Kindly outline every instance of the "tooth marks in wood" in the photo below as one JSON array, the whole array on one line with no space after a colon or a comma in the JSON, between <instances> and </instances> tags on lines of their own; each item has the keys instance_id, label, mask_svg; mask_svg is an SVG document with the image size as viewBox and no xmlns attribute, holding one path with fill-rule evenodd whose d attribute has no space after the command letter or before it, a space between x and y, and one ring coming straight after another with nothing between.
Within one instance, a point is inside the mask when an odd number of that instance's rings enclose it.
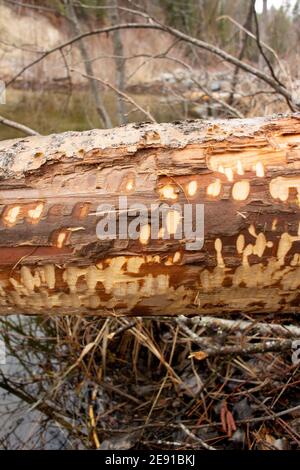
<instances>
[{"instance_id":1,"label":"tooth marks in wood","mask_svg":"<svg viewBox=\"0 0 300 470\"><path fill-rule=\"evenodd\" d=\"M300 258L299 202L300 198L300 124L299 115L270 118L211 122L198 121L176 124L146 124L102 131L98 130L47 137L36 137L0 143L0 313L90 313L103 315L130 314L197 314L229 312L294 312L299 310ZM176 240L174 235L181 219L170 206L165 227L159 227L159 239L151 239L151 223L144 223L138 240L99 240L96 235L97 209L101 203L116 205L120 195L128 197L128 203L143 203L150 209L151 203L168 204L200 203L205 205L205 239L203 249L196 251L186 251L185 240ZM169 231L172 235L170 239L165 238Z\"/></svg>"}]
</instances>

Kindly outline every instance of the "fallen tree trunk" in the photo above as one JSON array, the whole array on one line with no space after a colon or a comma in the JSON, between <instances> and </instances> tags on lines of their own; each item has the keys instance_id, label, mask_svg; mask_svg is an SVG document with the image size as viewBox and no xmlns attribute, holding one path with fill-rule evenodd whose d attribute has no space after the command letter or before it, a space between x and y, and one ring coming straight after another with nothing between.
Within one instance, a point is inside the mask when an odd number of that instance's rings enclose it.
<instances>
[{"instance_id":1,"label":"fallen tree trunk","mask_svg":"<svg viewBox=\"0 0 300 470\"><path fill-rule=\"evenodd\" d=\"M270 118L206 122L194 121L169 124L139 124L108 130L94 130L81 133L72 132L44 137L39 136L0 142L0 314L79 313L106 315L164 315L245 312L299 312L300 260L300 115ZM112 239L100 240L97 228L103 217L98 205L105 203L117 208L108 213L116 217L116 223L120 228L122 212L126 212L128 222L135 220L129 209L122 210L118 204L119 196L128 197L128 206L133 203L145 204L151 213L153 203L168 203L165 225L158 228L158 237L152 237L151 222L143 224L138 239L130 239L127 234ZM173 236L181 222L170 204L204 207L204 243L191 248L191 231L176 240Z\"/></svg>"}]
</instances>

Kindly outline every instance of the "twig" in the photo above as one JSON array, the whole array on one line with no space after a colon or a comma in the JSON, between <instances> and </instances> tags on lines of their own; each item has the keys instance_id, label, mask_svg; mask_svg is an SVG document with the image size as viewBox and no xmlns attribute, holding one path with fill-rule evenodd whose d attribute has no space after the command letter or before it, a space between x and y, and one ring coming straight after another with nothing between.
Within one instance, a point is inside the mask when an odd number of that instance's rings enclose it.
<instances>
[{"instance_id":1,"label":"twig","mask_svg":"<svg viewBox=\"0 0 300 470\"><path fill-rule=\"evenodd\" d=\"M232 320L215 317L205 316L201 317L196 317L189 319L190 323L205 327L214 327L219 328L225 331L232 331L248 332L249 330L253 330L258 333L262 335L273 334L275 333L287 337L300 337L300 327L293 325L288 325L284 326L277 324L257 322L253 321L237 320Z\"/></svg>"},{"instance_id":2,"label":"twig","mask_svg":"<svg viewBox=\"0 0 300 470\"><path fill-rule=\"evenodd\" d=\"M231 114L239 118L243 118L245 117L243 114L230 104L220 98L218 98L208 91L207 88L202 85L199 81L194 78L192 78L193 82L212 100L219 104L229 111L230 113ZM166 59L172 60L182 65L187 68L192 72L193 71L192 67L180 59L179 59L172 57L166 56Z\"/></svg>"},{"instance_id":3,"label":"twig","mask_svg":"<svg viewBox=\"0 0 300 470\"><path fill-rule=\"evenodd\" d=\"M186 435L195 441L201 444L201 446L207 450L216 450L214 447L207 444L200 438L191 432L184 424L180 423L179 425Z\"/></svg>"},{"instance_id":4,"label":"twig","mask_svg":"<svg viewBox=\"0 0 300 470\"><path fill-rule=\"evenodd\" d=\"M292 106L293 102L293 98L292 93L288 91L285 87L281 85L271 76L245 62L241 61L235 57L218 47L196 38L190 36L174 28L156 22L154 23L152 18L149 17L149 23L125 23L97 29L82 33L46 51L39 57L25 66L5 84L8 86L17 80L24 72L44 59L51 54L60 50L82 39L95 35L108 33L120 29L151 29L166 32L186 42L220 57L227 62L239 67L250 74L255 76L269 85L278 93L285 97Z\"/></svg>"},{"instance_id":5,"label":"twig","mask_svg":"<svg viewBox=\"0 0 300 470\"><path fill-rule=\"evenodd\" d=\"M136 325L137 321L138 320L134 320L132 321L126 325L124 325L120 327L114 331L108 334L107 338L110 340L114 339L115 337L116 336L124 332L125 331L127 331Z\"/></svg>"},{"instance_id":6,"label":"twig","mask_svg":"<svg viewBox=\"0 0 300 470\"><path fill-rule=\"evenodd\" d=\"M101 78L85 74L78 70L72 69L70 69L71 72L75 72L86 78L97 81L101 83L111 89L120 96L133 105L146 116L151 122L156 123L158 123L157 122L150 112L141 107L135 100L125 93L118 89L107 81L101 79Z\"/></svg>"},{"instance_id":7,"label":"twig","mask_svg":"<svg viewBox=\"0 0 300 470\"><path fill-rule=\"evenodd\" d=\"M53 406L45 402L41 402L36 406L37 410L44 414L49 418L62 425L66 429L72 432L74 429L70 418L63 415L60 410L55 409ZM16 386L11 385L6 378L2 375L2 379L0 382L0 388L14 395L30 405L34 402L35 398ZM77 429L78 434L86 435L82 431Z\"/></svg>"},{"instance_id":8,"label":"twig","mask_svg":"<svg viewBox=\"0 0 300 470\"><path fill-rule=\"evenodd\" d=\"M292 349L293 341L292 339L288 339L284 340L281 339L277 340L270 340L262 341L258 343L252 343L241 346L242 345L223 346L213 347L208 343L206 339L200 337L189 328L185 325L186 317L181 316L176 319L176 321L181 328L195 344L198 344L206 355L207 356L222 356L234 354L237 355L245 355L261 353L272 352L281 352Z\"/></svg>"},{"instance_id":9,"label":"twig","mask_svg":"<svg viewBox=\"0 0 300 470\"><path fill-rule=\"evenodd\" d=\"M240 68L237 65L234 70L233 75L231 87L231 91L229 99L229 103L231 106L234 100L234 95L238 79L238 76ZM244 30L244 36L241 47L239 52L238 57L239 60L243 60L247 47L248 40L248 36L246 32ZM245 21L244 28L251 28L252 19L253 11L252 7L252 3L250 1L250 4L247 16Z\"/></svg>"},{"instance_id":10,"label":"twig","mask_svg":"<svg viewBox=\"0 0 300 470\"><path fill-rule=\"evenodd\" d=\"M263 416L252 418L245 419L236 421L237 423L241 423L248 422L248 423L261 422L267 421L274 420L280 417L300 410L300 405L296 405L296 406L286 409L276 413L277 412L270 411L270 415Z\"/></svg>"},{"instance_id":11,"label":"twig","mask_svg":"<svg viewBox=\"0 0 300 470\"><path fill-rule=\"evenodd\" d=\"M256 40L256 36L249 30L244 26L237 22L235 19L228 15L223 15L219 17L218 16L217 21L226 19L232 23L245 33L251 38L255 40ZM264 42L260 40L260 42L261 46L271 52L277 61L280 68L282 72L286 77L287 78L289 78L287 72L284 68L280 59L278 55L274 49ZM253 11L252 8L251 6L251 10Z\"/></svg>"},{"instance_id":12,"label":"twig","mask_svg":"<svg viewBox=\"0 0 300 470\"><path fill-rule=\"evenodd\" d=\"M258 20L255 5L255 1L257 0L251 0L252 4L253 13L255 22L256 34L256 40L257 46L268 67L271 74L274 79L280 86L284 86L282 82L280 81L276 75L272 66L268 58L263 49L260 39L260 33Z\"/></svg>"},{"instance_id":13,"label":"twig","mask_svg":"<svg viewBox=\"0 0 300 470\"><path fill-rule=\"evenodd\" d=\"M7 3L13 5L19 6L23 8L35 9L49 12L61 15L61 13L57 10L53 8L48 7L39 5L35 5L30 3L25 3L15 0L4 0L6 4Z\"/></svg>"},{"instance_id":14,"label":"twig","mask_svg":"<svg viewBox=\"0 0 300 470\"><path fill-rule=\"evenodd\" d=\"M38 132L30 128L25 125L19 123L8 119L0 115L0 124L16 129L28 135L32 135L32 136L36 135L40 135Z\"/></svg>"}]
</instances>

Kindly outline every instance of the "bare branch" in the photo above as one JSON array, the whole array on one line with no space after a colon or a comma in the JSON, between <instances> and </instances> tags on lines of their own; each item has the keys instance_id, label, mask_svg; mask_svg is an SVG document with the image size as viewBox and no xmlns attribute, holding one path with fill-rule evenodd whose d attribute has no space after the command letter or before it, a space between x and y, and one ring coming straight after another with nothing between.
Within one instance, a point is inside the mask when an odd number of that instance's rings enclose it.
<instances>
[{"instance_id":1,"label":"bare branch","mask_svg":"<svg viewBox=\"0 0 300 470\"><path fill-rule=\"evenodd\" d=\"M256 34L256 40L257 46L268 67L271 74L273 78L280 86L284 86L282 82L280 81L276 75L272 66L268 58L263 49L260 39L260 33L257 15L255 7L255 1L257 0L251 0L252 4L253 13L255 22Z\"/></svg>"},{"instance_id":2,"label":"bare branch","mask_svg":"<svg viewBox=\"0 0 300 470\"><path fill-rule=\"evenodd\" d=\"M236 26L241 30L246 33L249 37L255 40L256 40L256 36L248 29L244 26L238 23L235 19L228 15L223 15L219 17L218 16L217 21L226 19ZM286 70L285 70L279 57L275 50L263 41L260 41L261 46L262 46L269 51L270 51L277 61L280 68L282 72L286 77L287 79L289 78Z\"/></svg>"},{"instance_id":3,"label":"bare branch","mask_svg":"<svg viewBox=\"0 0 300 470\"><path fill-rule=\"evenodd\" d=\"M95 80L89 78L89 82L92 95L95 102L96 109L101 122L104 127L108 128L112 127L111 119L108 112L106 108L102 97L98 88L97 88ZM67 18L70 23L71 31L76 35L80 35L82 31L80 22L73 4L73 0L64 0ZM79 47L81 55L84 61L85 71L88 77L94 75L93 66L89 59L90 59L89 55L88 50L84 41L80 40L79 43Z\"/></svg>"},{"instance_id":4,"label":"bare branch","mask_svg":"<svg viewBox=\"0 0 300 470\"><path fill-rule=\"evenodd\" d=\"M273 77L254 67L240 60L218 47L188 35L174 28L156 22L155 24L149 16L149 23L126 23L97 29L82 33L55 47L46 51L39 57L24 67L13 77L5 84L8 86L17 80L24 72L44 59L52 53L59 51L63 48L75 43L80 40L94 35L107 33L121 29L150 29L159 30L170 34L177 38L220 57L227 62L239 67L250 74L255 76L269 85L278 93L285 97L293 109L298 107L293 102L293 98L291 93Z\"/></svg>"},{"instance_id":5,"label":"bare branch","mask_svg":"<svg viewBox=\"0 0 300 470\"><path fill-rule=\"evenodd\" d=\"M224 356L233 354L236 355L244 355L261 353L272 352L283 352L292 349L292 339L265 340L258 343L250 343L241 345L219 346L211 346L211 344L206 338L200 337L186 325L187 317L181 316L176 319L176 322L180 327L195 344L198 344L205 354L207 356Z\"/></svg>"},{"instance_id":6,"label":"bare branch","mask_svg":"<svg viewBox=\"0 0 300 470\"><path fill-rule=\"evenodd\" d=\"M220 329L229 332L253 332L258 333L262 335L273 334L280 335L286 337L292 337L296 338L300 337L300 327L293 325L284 325L251 321L239 320L235 320L225 319L216 317L206 316L201 317L195 317L190 319L191 324L207 327L219 328Z\"/></svg>"},{"instance_id":7,"label":"bare branch","mask_svg":"<svg viewBox=\"0 0 300 470\"><path fill-rule=\"evenodd\" d=\"M179 423L180 427L188 437L199 443L204 449L209 450L216 450L214 447L207 444L200 438L193 433L182 423Z\"/></svg>"},{"instance_id":8,"label":"bare branch","mask_svg":"<svg viewBox=\"0 0 300 470\"><path fill-rule=\"evenodd\" d=\"M208 91L208 89L202 85L199 81L194 78L192 78L193 82L213 101L214 101L219 104L230 112L230 114L235 116L239 118L244 118L244 115L230 104L220 98L218 98ZM167 59L172 60L182 65L187 68L191 71L193 70L187 63L179 59L172 57L170 57L166 56Z\"/></svg>"},{"instance_id":9,"label":"bare branch","mask_svg":"<svg viewBox=\"0 0 300 470\"><path fill-rule=\"evenodd\" d=\"M11 120L7 119L4 117L0 115L0 124L16 129L28 135L40 135L38 132L28 127L27 126Z\"/></svg>"},{"instance_id":10,"label":"bare branch","mask_svg":"<svg viewBox=\"0 0 300 470\"><path fill-rule=\"evenodd\" d=\"M56 14L60 15L60 12L59 11L49 7L38 5L33 4L29 3L25 3L15 0L4 0L5 2L5 3L22 7L23 8L35 9L38 10L45 11L53 13L58 13Z\"/></svg>"},{"instance_id":11,"label":"bare branch","mask_svg":"<svg viewBox=\"0 0 300 470\"><path fill-rule=\"evenodd\" d=\"M155 123L157 122L150 112L141 107L135 100L125 93L118 89L107 81L101 79L97 77L85 74L79 71L74 69L69 69L73 72L79 73L82 76L91 80L95 80L99 82L113 90L113 91L124 99L128 102L132 104L148 118L151 122Z\"/></svg>"}]
</instances>

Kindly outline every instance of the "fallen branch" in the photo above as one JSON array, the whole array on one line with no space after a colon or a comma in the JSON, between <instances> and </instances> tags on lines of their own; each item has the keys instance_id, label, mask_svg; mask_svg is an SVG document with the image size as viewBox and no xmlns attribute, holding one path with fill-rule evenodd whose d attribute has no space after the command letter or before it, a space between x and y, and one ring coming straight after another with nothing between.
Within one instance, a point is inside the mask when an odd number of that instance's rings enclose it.
<instances>
[{"instance_id":1,"label":"fallen branch","mask_svg":"<svg viewBox=\"0 0 300 470\"><path fill-rule=\"evenodd\" d=\"M300 338L300 327L293 325L283 325L271 323L265 323L253 321L237 320L231 320L222 318L207 316L203 317L194 317L189 319L189 322L194 325L205 327L220 329L231 333L237 332L250 333L264 335L275 335L287 337Z\"/></svg>"},{"instance_id":2,"label":"fallen branch","mask_svg":"<svg viewBox=\"0 0 300 470\"><path fill-rule=\"evenodd\" d=\"M275 117L243 120L206 121L198 120L169 124L143 123L107 130L95 130L25 138L0 142L1 239L0 244L0 314L17 313L89 314L107 316L123 315L144 316L209 315L241 312L245 314L294 313L299 309L300 265L298 246L300 240L299 223L300 169L299 163L300 135L299 114ZM133 237L129 231L131 222L136 223L137 204L144 209L147 218L139 220ZM115 222L112 237L103 232L107 211ZM186 225L197 221L198 231L191 234ZM155 216L163 207L165 212L156 225ZM197 217L187 210L196 207L201 210ZM124 215L126 224L120 224Z\"/></svg>"},{"instance_id":3,"label":"fallen branch","mask_svg":"<svg viewBox=\"0 0 300 470\"><path fill-rule=\"evenodd\" d=\"M175 321L186 334L191 341L200 346L201 350L200 352L191 353L190 357L195 357L197 360L197 354L202 360L209 356L243 355L248 355L262 353L291 351L293 346L293 340L289 339L283 340L267 340L256 343L248 343L241 345L219 346L211 346L212 343L205 338L199 336L186 325L187 317L180 316Z\"/></svg>"}]
</instances>

